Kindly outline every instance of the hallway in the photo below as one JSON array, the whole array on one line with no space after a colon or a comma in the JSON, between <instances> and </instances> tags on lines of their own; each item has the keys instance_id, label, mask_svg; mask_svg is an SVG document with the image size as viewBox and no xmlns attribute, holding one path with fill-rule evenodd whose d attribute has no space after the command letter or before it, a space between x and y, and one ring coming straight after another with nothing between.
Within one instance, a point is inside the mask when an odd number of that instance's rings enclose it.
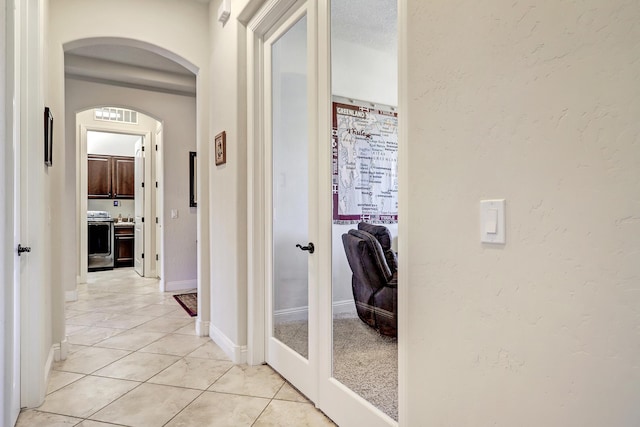
<instances>
[{"instance_id":1,"label":"hallway","mask_svg":"<svg viewBox=\"0 0 640 427\"><path fill-rule=\"evenodd\" d=\"M78 286L78 301L66 304L67 331L70 347L68 359L55 363L50 376L45 404L36 409L23 411L18 420L17 427L76 426L80 427L137 426L153 427L262 426L329 426L334 424L268 366L234 365L213 341L206 337L195 337L194 319L188 316L171 295L158 292L158 280L140 278L131 268L89 273L88 284Z\"/></svg>"}]
</instances>

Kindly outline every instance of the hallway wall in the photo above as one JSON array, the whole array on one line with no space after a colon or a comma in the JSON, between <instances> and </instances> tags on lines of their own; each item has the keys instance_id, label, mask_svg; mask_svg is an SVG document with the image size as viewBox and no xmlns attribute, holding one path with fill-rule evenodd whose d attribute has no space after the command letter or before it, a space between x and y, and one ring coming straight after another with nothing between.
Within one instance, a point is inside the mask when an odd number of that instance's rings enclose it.
<instances>
[{"instance_id":1,"label":"hallway wall","mask_svg":"<svg viewBox=\"0 0 640 427\"><path fill-rule=\"evenodd\" d=\"M640 3L620 0L571 2L501 1L430 2L407 0L408 74L405 97L408 103L408 146L404 146L407 172L401 185L408 221L400 224L401 284L409 304L402 335L407 363L405 393L407 412L402 418L403 425L554 426L628 426L640 424L640 373L638 369L640 308L640 121ZM506 197L506 245L482 245L479 240L479 200Z\"/></svg>"},{"instance_id":2,"label":"hallway wall","mask_svg":"<svg viewBox=\"0 0 640 427\"><path fill-rule=\"evenodd\" d=\"M237 20L237 14L248 0L234 1L229 20L224 26L216 20L220 0L213 0L210 5L211 83L210 125L211 143L218 133L226 130L227 163L216 167L212 149L208 158L210 166L210 215L217 220L211 223L210 237L211 291L211 322L210 335L237 362L246 361L247 327L247 203L246 94L246 47L244 29Z\"/></svg>"},{"instance_id":3,"label":"hallway wall","mask_svg":"<svg viewBox=\"0 0 640 427\"><path fill-rule=\"evenodd\" d=\"M190 110L184 121L195 120L196 134L191 137L179 134L177 127L171 131L177 133L172 138L180 144L192 144L195 139L198 153L206 158L208 154L208 65L208 5L197 2L176 0L167 0L160 3L152 0L140 0L133 2L122 0L106 2L95 0L58 0L52 2L49 16L48 51L48 98L54 114L61 118L76 111L65 111L64 44L88 38L102 38L119 37L170 56L197 73L197 96L195 109ZM53 221L61 224L54 237L60 249L54 256L54 281L64 284L75 283L77 266L63 254L75 252L76 233L74 229L75 219L75 148L61 144L54 145L54 158L59 159L59 167L53 173L52 196L58 201L52 211ZM208 295L208 263L198 262L198 279L207 285L199 290L201 294ZM208 220L207 209L198 209L196 215L199 228L208 232ZM208 195L208 183L205 179L200 187L199 201L207 200ZM64 126L56 126L54 140L66 141ZM208 320L209 313L207 305L199 310L199 322ZM204 162L198 169L200 176L208 177L208 165ZM183 191L187 194L188 183L183 189L177 181L176 188L168 188L167 192ZM208 247L198 247L198 258L203 253L208 258ZM189 217L194 214L187 208L180 213ZM165 200L165 206L171 206L171 200ZM179 163L181 156L176 154L175 161ZM139 107L143 110L152 111L156 109ZM189 157L185 154L185 165Z\"/></svg>"},{"instance_id":4,"label":"hallway wall","mask_svg":"<svg viewBox=\"0 0 640 427\"><path fill-rule=\"evenodd\" d=\"M67 129L75 129L76 111L81 111L90 106L103 105L124 105L163 119L165 127L164 150L165 159L164 172L164 226L165 251L164 258L165 286L176 289L192 288L196 286L197 271L196 254L196 210L189 207L188 189L189 185L188 161L189 151L196 151L196 110L195 99L191 97L120 87L73 79L65 79L66 91ZM66 137L67 149L75 148L76 135L68 133ZM172 209L178 209L180 216L176 219L171 219L170 213ZM148 123L141 130L152 130L152 125ZM154 256L156 248L148 248L147 252ZM67 166L75 170L75 164Z\"/></svg>"}]
</instances>

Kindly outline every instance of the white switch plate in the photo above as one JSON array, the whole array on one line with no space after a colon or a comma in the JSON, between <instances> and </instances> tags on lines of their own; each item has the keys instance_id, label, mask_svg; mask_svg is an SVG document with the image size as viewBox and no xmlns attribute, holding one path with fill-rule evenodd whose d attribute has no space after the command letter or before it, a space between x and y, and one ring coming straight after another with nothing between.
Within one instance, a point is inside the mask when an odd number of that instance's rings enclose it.
<instances>
[{"instance_id":1,"label":"white switch plate","mask_svg":"<svg viewBox=\"0 0 640 427\"><path fill-rule=\"evenodd\" d=\"M506 243L505 226L505 199L497 199L493 200L481 200L480 205L480 222L481 242L485 243L504 244Z\"/></svg>"},{"instance_id":2,"label":"white switch plate","mask_svg":"<svg viewBox=\"0 0 640 427\"><path fill-rule=\"evenodd\" d=\"M171 218L173 219L177 219L178 217L178 210L176 209L172 209L171 212Z\"/></svg>"}]
</instances>

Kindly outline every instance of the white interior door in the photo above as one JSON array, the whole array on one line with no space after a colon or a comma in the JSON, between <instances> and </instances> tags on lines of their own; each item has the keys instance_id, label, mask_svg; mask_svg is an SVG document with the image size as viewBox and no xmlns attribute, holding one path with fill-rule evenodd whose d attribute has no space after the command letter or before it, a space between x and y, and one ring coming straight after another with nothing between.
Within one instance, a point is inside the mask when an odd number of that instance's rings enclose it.
<instances>
[{"instance_id":1,"label":"white interior door","mask_svg":"<svg viewBox=\"0 0 640 427\"><path fill-rule=\"evenodd\" d=\"M155 211L156 215L155 226L155 238L156 246L155 250L156 256L156 269L157 277L162 280L164 276L163 271L162 247L163 243L163 236L162 232L163 222L163 208L164 204L163 199L163 160L162 156L163 148L163 131L162 124L159 123L155 135L155 140L156 148L154 152L155 154L155 176L156 184L155 188L156 194L156 207Z\"/></svg>"},{"instance_id":2,"label":"white interior door","mask_svg":"<svg viewBox=\"0 0 640 427\"><path fill-rule=\"evenodd\" d=\"M308 23L312 12L305 4L270 33L264 42L265 112L265 136L267 148L265 169L268 186L268 203L267 291L267 362L313 401L317 398L317 252L312 248L317 232L317 175L315 165L316 134L313 130L314 107L308 90L316 83L309 78L314 55L310 50Z\"/></svg>"},{"instance_id":3,"label":"white interior door","mask_svg":"<svg viewBox=\"0 0 640 427\"><path fill-rule=\"evenodd\" d=\"M143 185L145 173L145 165L144 138L142 138L135 144L135 180L134 203L135 218L134 223L134 269L140 276L144 276L144 204L145 202Z\"/></svg>"},{"instance_id":4,"label":"white interior door","mask_svg":"<svg viewBox=\"0 0 640 427\"><path fill-rule=\"evenodd\" d=\"M11 292L6 301L7 324L4 329L9 335L8 360L11 367L7 370L8 376L5 381L9 392L9 425L13 425L18 417L20 409L20 371L21 367L20 350L21 346L20 335L20 318L22 269L28 270L28 256L21 256L18 250L22 245L21 203L20 162L19 150L14 149L14 173L12 197L13 207L13 216L12 220L13 226L13 279L10 283ZM19 136L15 135L15 142Z\"/></svg>"},{"instance_id":5,"label":"white interior door","mask_svg":"<svg viewBox=\"0 0 640 427\"><path fill-rule=\"evenodd\" d=\"M21 241L21 230L20 151L19 147L20 135L20 102L19 98L20 76L17 52L19 39L16 35L14 24L17 13L13 7L4 8L4 2L0 1L0 33L9 35L5 44L0 42L0 115L0 135L5 142L0 153L0 164L3 170L0 174L0 187L5 195L0 202L0 240L2 247L0 251L0 280L2 284L0 306L0 322L4 323L0 331L0 408L0 425L14 426L19 414L21 390L20 385L20 296L21 268L26 268L27 257L18 256L17 248Z\"/></svg>"}]
</instances>

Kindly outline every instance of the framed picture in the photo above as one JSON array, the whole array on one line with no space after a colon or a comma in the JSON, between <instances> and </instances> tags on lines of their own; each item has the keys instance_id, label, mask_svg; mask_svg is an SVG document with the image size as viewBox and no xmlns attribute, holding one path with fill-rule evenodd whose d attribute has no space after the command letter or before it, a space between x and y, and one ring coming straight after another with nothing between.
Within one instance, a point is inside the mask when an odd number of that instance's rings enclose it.
<instances>
[{"instance_id":1,"label":"framed picture","mask_svg":"<svg viewBox=\"0 0 640 427\"><path fill-rule=\"evenodd\" d=\"M224 131L215 136L215 165L221 165L226 163L226 132Z\"/></svg>"},{"instance_id":2,"label":"framed picture","mask_svg":"<svg viewBox=\"0 0 640 427\"><path fill-rule=\"evenodd\" d=\"M44 157L45 165L52 166L53 138L53 116L49 107L45 107L44 114Z\"/></svg>"},{"instance_id":3,"label":"framed picture","mask_svg":"<svg viewBox=\"0 0 640 427\"><path fill-rule=\"evenodd\" d=\"M190 186L189 192L190 196L190 200L189 207L197 207L197 157L196 152L189 152L189 166L190 180L189 178Z\"/></svg>"}]
</instances>

